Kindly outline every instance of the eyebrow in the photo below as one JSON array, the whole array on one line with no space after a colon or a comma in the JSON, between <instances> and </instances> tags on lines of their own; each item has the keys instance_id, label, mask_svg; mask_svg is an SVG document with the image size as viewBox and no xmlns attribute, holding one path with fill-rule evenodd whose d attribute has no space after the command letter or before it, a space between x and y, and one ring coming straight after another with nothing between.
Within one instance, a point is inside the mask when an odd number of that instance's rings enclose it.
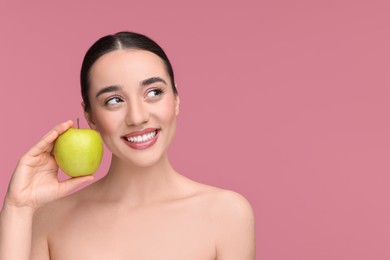
<instances>
[{"instance_id":1,"label":"eyebrow","mask_svg":"<svg viewBox=\"0 0 390 260\"><path fill-rule=\"evenodd\" d=\"M96 97L96 98L105 93L112 92L116 92L120 90L122 88L119 86L114 85L112 86L108 86L101 89L97 92Z\"/></svg>"},{"instance_id":2,"label":"eyebrow","mask_svg":"<svg viewBox=\"0 0 390 260\"><path fill-rule=\"evenodd\" d=\"M141 86L144 87L152 84L157 82L161 82L165 84L166 85L167 85L166 81L163 79L159 77L153 77L146 79L141 82Z\"/></svg>"}]
</instances>

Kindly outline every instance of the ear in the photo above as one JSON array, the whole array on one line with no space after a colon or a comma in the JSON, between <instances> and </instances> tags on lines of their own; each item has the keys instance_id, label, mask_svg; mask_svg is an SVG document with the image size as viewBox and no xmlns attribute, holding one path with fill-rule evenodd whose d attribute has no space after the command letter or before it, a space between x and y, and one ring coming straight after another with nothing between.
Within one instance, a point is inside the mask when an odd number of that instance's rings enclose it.
<instances>
[{"instance_id":1,"label":"ear","mask_svg":"<svg viewBox=\"0 0 390 260\"><path fill-rule=\"evenodd\" d=\"M88 112L85 108L85 103L83 102L82 101L81 105L83 109L84 113L84 116L86 120L87 121L90 128L94 130L98 130L97 129L95 122L93 120L92 115L90 111Z\"/></svg>"},{"instance_id":2,"label":"ear","mask_svg":"<svg viewBox=\"0 0 390 260\"><path fill-rule=\"evenodd\" d=\"M180 100L179 95L175 95L175 113L177 117L179 115L180 107Z\"/></svg>"}]
</instances>

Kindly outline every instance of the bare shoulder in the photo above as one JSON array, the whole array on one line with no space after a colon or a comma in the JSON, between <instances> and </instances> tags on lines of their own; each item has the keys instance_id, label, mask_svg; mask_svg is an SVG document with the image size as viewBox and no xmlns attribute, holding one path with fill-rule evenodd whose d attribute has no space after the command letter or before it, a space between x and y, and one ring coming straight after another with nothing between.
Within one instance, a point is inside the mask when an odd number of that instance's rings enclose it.
<instances>
[{"instance_id":1,"label":"bare shoulder","mask_svg":"<svg viewBox=\"0 0 390 260\"><path fill-rule=\"evenodd\" d=\"M215 187L201 184L200 183L198 195L200 199L204 201L209 206L211 211L215 214L220 215L225 215L234 217L243 217L252 218L254 213L252 207L250 203L244 196L239 193L235 191Z\"/></svg>"},{"instance_id":2,"label":"bare shoulder","mask_svg":"<svg viewBox=\"0 0 390 260\"><path fill-rule=\"evenodd\" d=\"M71 195L52 202L40 208L35 212L33 220L32 235L32 244L31 259L42 259L50 254L49 246L49 242L48 242L54 231L58 230L58 227L63 226L71 217L70 215L72 211L78 204L77 199L78 195Z\"/></svg>"},{"instance_id":3,"label":"bare shoulder","mask_svg":"<svg viewBox=\"0 0 390 260\"><path fill-rule=\"evenodd\" d=\"M251 260L255 259L255 220L253 208L247 199L242 195L234 191L216 188L214 187L205 187L200 195L207 206L210 223L210 229L215 230L215 239L217 259L240 259Z\"/></svg>"},{"instance_id":4,"label":"bare shoulder","mask_svg":"<svg viewBox=\"0 0 390 260\"><path fill-rule=\"evenodd\" d=\"M254 227L254 211L248 199L236 191L220 188L200 183L190 180L188 187L192 187L187 189L193 191L192 201L197 202L194 204L201 206L199 209L203 210L206 216L208 216L211 221L219 224L215 225L223 229L227 226L233 226L238 225L242 226L243 223L247 223L249 229Z\"/></svg>"},{"instance_id":5,"label":"bare shoulder","mask_svg":"<svg viewBox=\"0 0 390 260\"><path fill-rule=\"evenodd\" d=\"M85 202L89 192L87 190L90 188L88 187L84 189L68 195L64 197L49 203L45 205L37 210L34 216L34 224L35 228L39 231L43 231L48 232L51 228L55 229L57 225L63 223L66 219L71 218L71 215L74 210L82 207ZM95 184L89 185L91 186Z\"/></svg>"}]
</instances>

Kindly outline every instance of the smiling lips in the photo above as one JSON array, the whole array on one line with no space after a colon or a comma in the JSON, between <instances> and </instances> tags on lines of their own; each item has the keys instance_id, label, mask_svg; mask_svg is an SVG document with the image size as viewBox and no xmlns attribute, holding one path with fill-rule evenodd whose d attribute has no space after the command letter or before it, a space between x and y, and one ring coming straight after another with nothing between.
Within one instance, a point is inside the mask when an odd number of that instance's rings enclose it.
<instances>
[{"instance_id":1,"label":"smiling lips","mask_svg":"<svg viewBox=\"0 0 390 260\"><path fill-rule=\"evenodd\" d=\"M144 149L148 148L154 144L157 141L158 137L159 129L151 128L149 128L144 130L140 131L133 132L124 136L123 135L123 139L127 145L134 149Z\"/></svg>"}]
</instances>

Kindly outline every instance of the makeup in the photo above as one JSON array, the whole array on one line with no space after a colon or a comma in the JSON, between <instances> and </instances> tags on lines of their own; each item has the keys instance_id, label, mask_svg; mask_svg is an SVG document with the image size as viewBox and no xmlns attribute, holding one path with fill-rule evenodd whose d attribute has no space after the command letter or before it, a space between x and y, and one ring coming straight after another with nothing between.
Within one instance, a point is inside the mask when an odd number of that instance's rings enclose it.
<instances>
[{"instance_id":1,"label":"makeup","mask_svg":"<svg viewBox=\"0 0 390 260\"><path fill-rule=\"evenodd\" d=\"M135 131L125 135L122 138L126 144L130 147L134 149L141 150L146 149L152 146L157 140L159 136L160 129L154 128L149 128L139 131Z\"/></svg>"}]
</instances>

